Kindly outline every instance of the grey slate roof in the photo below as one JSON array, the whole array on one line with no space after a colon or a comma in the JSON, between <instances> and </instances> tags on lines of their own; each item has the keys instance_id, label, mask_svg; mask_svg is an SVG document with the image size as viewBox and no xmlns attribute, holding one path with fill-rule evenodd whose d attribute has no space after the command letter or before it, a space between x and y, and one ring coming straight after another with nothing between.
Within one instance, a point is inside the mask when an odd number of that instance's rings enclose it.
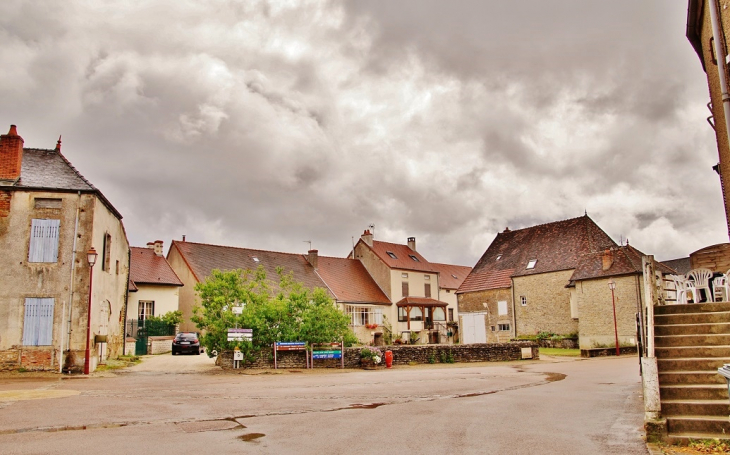
<instances>
[{"instance_id":1,"label":"grey slate roof","mask_svg":"<svg viewBox=\"0 0 730 455\"><path fill-rule=\"evenodd\" d=\"M16 183L15 187L54 189L77 191L93 191L97 189L81 175L59 151L53 150L24 148L23 155L20 180Z\"/></svg>"}]
</instances>

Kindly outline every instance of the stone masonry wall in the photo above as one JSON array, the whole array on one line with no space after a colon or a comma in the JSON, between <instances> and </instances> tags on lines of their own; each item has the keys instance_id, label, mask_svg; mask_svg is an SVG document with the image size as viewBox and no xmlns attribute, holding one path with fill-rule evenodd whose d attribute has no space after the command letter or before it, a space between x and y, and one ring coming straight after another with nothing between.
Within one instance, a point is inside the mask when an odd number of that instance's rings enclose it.
<instances>
[{"instance_id":1,"label":"stone masonry wall","mask_svg":"<svg viewBox=\"0 0 730 455\"><path fill-rule=\"evenodd\" d=\"M380 348L383 353L389 350L393 352L393 365L426 364L432 359L439 364L442 354L446 356L450 355L456 363L522 360L522 348L531 348L533 358L539 359L539 348L536 342L514 342L510 343L459 345L396 345ZM283 351L277 353L277 362L280 369L295 368L299 369L307 367L304 351ZM255 361L246 364L244 368L273 368L273 357L272 352L268 350L259 354ZM362 347L345 348L345 368L360 368L360 351ZM233 366L233 351L223 351L215 362L225 370L230 370ZM341 364L340 358L329 360L314 360L314 368L339 368Z\"/></svg>"},{"instance_id":2,"label":"stone masonry wall","mask_svg":"<svg viewBox=\"0 0 730 455\"><path fill-rule=\"evenodd\" d=\"M580 348L585 349L604 346L610 346L615 347L615 340L612 297L608 284L608 278L603 279L585 280L576 283L578 305ZM617 285L614 291L616 309L616 316L619 344L628 344L632 345L636 343L636 328L635 315L637 311L637 304L643 281L634 275L613 278Z\"/></svg>"},{"instance_id":3,"label":"stone masonry wall","mask_svg":"<svg viewBox=\"0 0 730 455\"><path fill-rule=\"evenodd\" d=\"M514 329L512 326L512 295L511 288L501 288L475 292L471 292L458 295L458 308L459 314L474 312L486 312L485 321L485 326L487 337L487 342L491 343L508 342L513 336ZM505 315L498 315L498 301L507 301L508 313ZM509 324L511 329L508 331L498 331L498 324Z\"/></svg>"},{"instance_id":4,"label":"stone masonry wall","mask_svg":"<svg viewBox=\"0 0 730 455\"><path fill-rule=\"evenodd\" d=\"M578 332L578 320L572 318L570 308L570 289L566 287L574 270L567 270L513 278L514 284L516 323L516 336L525 335L535 335L542 331L547 331L562 335ZM526 296L526 306L521 305L521 296Z\"/></svg>"},{"instance_id":5,"label":"stone masonry wall","mask_svg":"<svg viewBox=\"0 0 730 455\"><path fill-rule=\"evenodd\" d=\"M150 336L149 339L149 350L148 354L154 355L159 354L167 353L172 351L172 342L175 336Z\"/></svg>"}]
</instances>

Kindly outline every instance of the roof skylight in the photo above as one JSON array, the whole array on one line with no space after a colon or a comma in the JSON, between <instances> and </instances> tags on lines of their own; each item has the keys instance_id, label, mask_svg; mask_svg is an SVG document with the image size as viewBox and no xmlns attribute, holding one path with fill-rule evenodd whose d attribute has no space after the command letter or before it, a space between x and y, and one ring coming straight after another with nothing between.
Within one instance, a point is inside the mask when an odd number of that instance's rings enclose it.
<instances>
[{"instance_id":1,"label":"roof skylight","mask_svg":"<svg viewBox=\"0 0 730 455\"><path fill-rule=\"evenodd\" d=\"M414 255L409 255L409 256L412 260L416 262L420 262L420 260Z\"/></svg>"},{"instance_id":2,"label":"roof skylight","mask_svg":"<svg viewBox=\"0 0 730 455\"><path fill-rule=\"evenodd\" d=\"M526 269L531 269L535 268L536 262L537 264L537 259L531 259L533 260L529 260L528 265L527 263Z\"/></svg>"},{"instance_id":3,"label":"roof skylight","mask_svg":"<svg viewBox=\"0 0 730 455\"><path fill-rule=\"evenodd\" d=\"M390 251L386 251L386 252L390 257L394 259L398 259L396 255L394 255L396 254Z\"/></svg>"}]
</instances>

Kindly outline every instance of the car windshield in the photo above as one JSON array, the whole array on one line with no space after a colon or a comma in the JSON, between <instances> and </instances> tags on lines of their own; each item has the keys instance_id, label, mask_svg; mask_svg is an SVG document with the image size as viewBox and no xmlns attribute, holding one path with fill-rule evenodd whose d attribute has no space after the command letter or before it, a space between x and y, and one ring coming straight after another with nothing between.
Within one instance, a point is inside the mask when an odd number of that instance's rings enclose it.
<instances>
[{"instance_id":1,"label":"car windshield","mask_svg":"<svg viewBox=\"0 0 730 455\"><path fill-rule=\"evenodd\" d=\"M196 341L197 339L197 335L195 334L181 333L175 337L179 340L192 341Z\"/></svg>"}]
</instances>

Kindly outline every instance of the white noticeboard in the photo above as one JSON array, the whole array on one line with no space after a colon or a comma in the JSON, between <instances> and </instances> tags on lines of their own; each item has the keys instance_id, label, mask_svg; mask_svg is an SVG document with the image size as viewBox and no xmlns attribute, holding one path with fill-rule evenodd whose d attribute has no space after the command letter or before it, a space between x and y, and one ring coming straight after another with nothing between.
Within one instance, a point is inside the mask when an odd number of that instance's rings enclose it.
<instances>
[{"instance_id":1,"label":"white noticeboard","mask_svg":"<svg viewBox=\"0 0 730 455\"><path fill-rule=\"evenodd\" d=\"M234 306L236 307L232 307L232 310L233 314L237 314L238 315L242 314L243 308L244 307L238 306Z\"/></svg>"},{"instance_id":2,"label":"white noticeboard","mask_svg":"<svg viewBox=\"0 0 730 455\"><path fill-rule=\"evenodd\" d=\"M238 329L232 328L228 329L227 338L228 341L252 341L252 329Z\"/></svg>"}]
</instances>

